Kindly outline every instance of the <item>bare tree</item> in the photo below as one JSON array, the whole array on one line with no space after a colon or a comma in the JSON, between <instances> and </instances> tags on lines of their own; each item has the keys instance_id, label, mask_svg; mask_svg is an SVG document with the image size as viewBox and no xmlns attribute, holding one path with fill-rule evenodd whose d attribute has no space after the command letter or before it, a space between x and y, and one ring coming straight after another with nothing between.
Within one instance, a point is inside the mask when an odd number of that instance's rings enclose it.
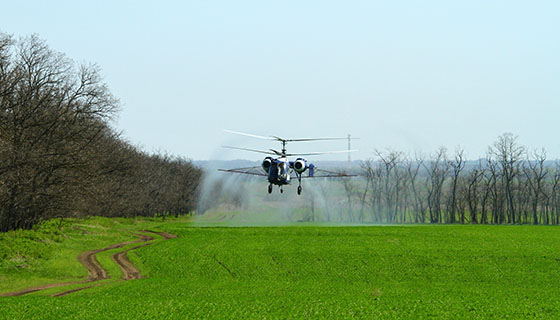
<instances>
[{"instance_id":1,"label":"bare tree","mask_svg":"<svg viewBox=\"0 0 560 320\"><path fill-rule=\"evenodd\" d=\"M479 162L478 166L472 169L469 173L467 177L467 181L468 185L466 192L466 196L468 204L471 222L474 224L478 223L477 215L479 199L480 182L484 175L484 170ZM486 223L485 204L483 204L483 212L481 219L482 223ZM484 202L486 201L486 195L482 197Z\"/></svg>"},{"instance_id":2,"label":"bare tree","mask_svg":"<svg viewBox=\"0 0 560 320\"><path fill-rule=\"evenodd\" d=\"M8 196L2 199L1 225L3 229L18 227L26 228L44 218L57 215L63 211L71 210L72 197L76 195L72 183L79 181L74 174L88 167L89 163L81 156L88 152L95 141L107 128L106 121L112 117L117 109L117 103L100 79L96 66L80 66L77 71L74 64L62 54L54 52L35 36L31 36L16 43L9 55L4 51L0 77L4 83L2 93L2 124L3 140L9 152L0 170L0 174L9 187ZM8 62L4 57L11 57Z\"/></svg>"},{"instance_id":3,"label":"bare tree","mask_svg":"<svg viewBox=\"0 0 560 320\"><path fill-rule=\"evenodd\" d=\"M505 133L497 138L498 139L489 150L489 153L494 156L501 171L501 182L504 189L505 197L506 198L507 218L509 223L516 223L515 207L514 202L514 187L513 182L519 171L519 164L525 151L524 147L519 145L517 141L518 137L510 133Z\"/></svg>"},{"instance_id":4,"label":"bare tree","mask_svg":"<svg viewBox=\"0 0 560 320\"><path fill-rule=\"evenodd\" d=\"M360 163L361 173L365 178L366 184L361 195L360 203L361 201L360 210L358 221L364 221L364 212L367 195L373 180L375 179L375 170L373 166L373 159L367 159Z\"/></svg>"},{"instance_id":5,"label":"bare tree","mask_svg":"<svg viewBox=\"0 0 560 320\"><path fill-rule=\"evenodd\" d=\"M187 162L143 153L132 147L111 129L110 123L118 111L118 103L101 79L99 68L94 65L76 65L64 55L51 49L35 35L17 41L0 33L0 231L30 227L44 219L55 217L80 216L95 214L114 216L131 214L143 211L139 207L153 211L164 212L192 208L196 195L186 195L185 192L192 192L198 183L199 170ZM177 179L182 176L189 176L188 184Z\"/></svg>"},{"instance_id":6,"label":"bare tree","mask_svg":"<svg viewBox=\"0 0 560 320\"><path fill-rule=\"evenodd\" d=\"M533 224L539 224L538 210L538 206L541 199L544 195L544 180L547 176L548 172L545 167L546 156L546 152L543 148L540 152L534 152L534 160L529 159L526 161L527 165L523 167L523 171L526 178L527 184L531 192L531 206L532 210Z\"/></svg>"},{"instance_id":7,"label":"bare tree","mask_svg":"<svg viewBox=\"0 0 560 320\"><path fill-rule=\"evenodd\" d=\"M441 146L429 161L423 163L427 172L428 188L427 199L430 216L430 223L442 223L441 206L441 200L443 187L449 168L449 164L447 160L447 150Z\"/></svg>"},{"instance_id":8,"label":"bare tree","mask_svg":"<svg viewBox=\"0 0 560 320\"><path fill-rule=\"evenodd\" d=\"M414 220L415 223L425 223L426 204L425 206L424 195L420 193L425 187L418 178L418 175L423 164L423 161L420 157L416 156L414 160L408 159L406 167L407 167L407 171L409 183L413 198Z\"/></svg>"},{"instance_id":9,"label":"bare tree","mask_svg":"<svg viewBox=\"0 0 560 320\"><path fill-rule=\"evenodd\" d=\"M382 180L382 190L385 197L384 209L386 220L388 222L394 222L397 216L400 198L402 190L403 179L405 176L400 167L403 155L401 152L393 151L389 150L386 154L376 149L375 153L379 159L382 174L381 178Z\"/></svg>"},{"instance_id":10,"label":"bare tree","mask_svg":"<svg viewBox=\"0 0 560 320\"><path fill-rule=\"evenodd\" d=\"M371 220L374 222L381 222L382 220L384 210L383 209L383 186L384 188L383 179L383 168L379 165L374 165L370 183L371 192L370 193L370 208Z\"/></svg>"},{"instance_id":11,"label":"bare tree","mask_svg":"<svg viewBox=\"0 0 560 320\"><path fill-rule=\"evenodd\" d=\"M457 195L457 185L459 177L465 165L464 160L464 150L459 147L456 152L454 161L450 161L449 165L451 168L451 187L450 202L449 207L447 211L448 215L447 223L456 223Z\"/></svg>"},{"instance_id":12,"label":"bare tree","mask_svg":"<svg viewBox=\"0 0 560 320\"><path fill-rule=\"evenodd\" d=\"M556 224L556 225L560 224L560 166L560 162L556 161L554 169L554 173L552 174L551 189L550 197L551 205L552 224Z\"/></svg>"}]
</instances>

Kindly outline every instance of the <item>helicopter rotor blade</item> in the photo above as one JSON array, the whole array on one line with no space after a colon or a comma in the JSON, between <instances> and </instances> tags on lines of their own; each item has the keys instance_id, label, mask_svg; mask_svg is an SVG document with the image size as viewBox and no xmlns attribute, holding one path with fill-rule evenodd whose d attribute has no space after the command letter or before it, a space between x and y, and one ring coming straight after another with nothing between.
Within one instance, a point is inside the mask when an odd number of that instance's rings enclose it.
<instances>
[{"instance_id":1,"label":"helicopter rotor blade","mask_svg":"<svg viewBox=\"0 0 560 320\"><path fill-rule=\"evenodd\" d=\"M267 151L259 150L254 149L244 148L229 146L223 146L221 147L232 149L248 151L260 153L271 155L279 155L276 153Z\"/></svg>"},{"instance_id":2,"label":"helicopter rotor blade","mask_svg":"<svg viewBox=\"0 0 560 320\"><path fill-rule=\"evenodd\" d=\"M309 138L291 139L287 139L284 141L291 142L300 142L313 141L317 141L336 140L348 140L348 138L330 137L325 137L323 138ZM351 139L353 139L352 137Z\"/></svg>"},{"instance_id":3,"label":"helicopter rotor blade","mask_svg":"<svg viewBox=\"0 0 560 320\"><path fill-rule=\"evenodd\" d=\"M274 140L284 142L296 142L317 141L340 140L356 140L360 138L337 137L333 137L311 138L305 138L291 139L287 139L277 136L263 136L252 134L228 130L225 129L222 131L234 134L252 137L261 139L270 140Z\"/></svg>"},{"instance_id":4,"label":"helicopter rotor blade","mask_svg":"<svg viewBox=\"0 0 560 320\"><path fill-rule=\"evenodd\" d=\"M278 140L272 137L269 137L257 135L245 133L235 131L227 130L224 129L223 131L234 134L246 136L262 139L269 140Z\"/></svg>"},{"instance_id":5,"label":"helicopter rotor blade","mask_svg":"<svg viewBox=\"0 0 560 320\"><path fill-rule=\"evenodd\" d=\"M280 141L289 142L300 142L315 141L319 141L338 140L348 140L348 138L346 137L331 137L311 138L304 138L290 139L286 139L276 136L271 136L274 138ZM352 140L358 139L360 138L349 138Z\"/></svg>"},{"instance_id":6,"label":"helicopter rotor blade","mask_svg":"<svg viewBox=\"0 0 560 320\"><path fill-rule=\"evenodd\" d=\"M299 153L287 153L286 156L307 156L318 155L329 154L333 154L346 153L359 151L357 149L355 150L350 150L336 151L318 152Z\"/></svg>"}]
</instances>

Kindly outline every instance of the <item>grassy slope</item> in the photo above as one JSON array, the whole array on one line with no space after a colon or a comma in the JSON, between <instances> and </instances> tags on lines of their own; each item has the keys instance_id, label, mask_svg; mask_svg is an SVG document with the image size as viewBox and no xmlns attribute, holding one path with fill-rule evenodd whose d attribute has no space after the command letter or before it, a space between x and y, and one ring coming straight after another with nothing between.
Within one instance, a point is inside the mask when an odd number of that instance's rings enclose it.
<instances>
[{"instance_id":1,"label":"grassy slope","mask_svg":"<svg viewBox=\"0 0 560 320\"><path fill-rule=\"evenodd\" d=\"M59 298L53 298L42 294L0 299L1 317L14 318L157 318L337 318L342 317L373 318L408 318L415 319L435 317L448 318L556 318L560 312L560 234L555 227L507 226L413 226L365 227L198 228L172 222L159 225L160 229L178 234L180 238L160 242L138 250L130 256L149 278L132 281L112 283ZM141 223L133 226L145 228Z\"/></svg>"},{"instance_id":2,"label":"grassy slope","mask_svg":"<svg viewBox=\"0 0 560 320\"><path fill-rule=\"evenodd\" d=\"M91 218L78 220L73 219L59 220L52 220L40 225L34 230L21 230L4 233L0 233L0 292L7 292L52 283L83 280L87 277L87 270L78 262L77 257L80 253L89 250L103 248L111 244L138 239L130 232L144 228L155 228L162 222L128 219ZM120 277L120 268L110 261L110 255L120 250L116 249L98 254L98 259L108 270L110 275L116 278Z\"/></svg>"}]
</instances>

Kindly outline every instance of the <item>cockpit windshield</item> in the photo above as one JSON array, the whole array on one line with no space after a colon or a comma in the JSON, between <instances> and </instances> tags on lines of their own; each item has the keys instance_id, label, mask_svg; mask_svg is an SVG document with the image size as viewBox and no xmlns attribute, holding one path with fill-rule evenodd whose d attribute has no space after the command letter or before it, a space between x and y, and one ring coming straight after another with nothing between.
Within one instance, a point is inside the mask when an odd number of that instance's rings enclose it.
<instances>
[{"instance_id":1,"label":"cockpit windshield","mask_svg":"<svg viewBox=\"0 0 560 320\"><path fill-rule=\"evenodd\" d=\"M281 162L278 166L278 176L281 177L285 177L287 174L287 163L283 162Z\"/></svg>"}]
</instances>

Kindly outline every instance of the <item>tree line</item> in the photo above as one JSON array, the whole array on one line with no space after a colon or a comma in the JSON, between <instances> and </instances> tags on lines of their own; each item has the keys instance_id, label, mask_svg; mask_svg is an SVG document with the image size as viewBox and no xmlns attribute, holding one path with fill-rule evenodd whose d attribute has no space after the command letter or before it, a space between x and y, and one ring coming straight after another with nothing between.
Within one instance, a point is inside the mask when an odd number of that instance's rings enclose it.
<instances>
[{"instance_id":1,"label":"tree line","mask_svg":"<svg viewBox=\"0 0 560 320\"><path fill-rule=\"evenodd\" d=\"M485 158L474 161L466 161L464 150L458 149L450 156L445 148L440 148L428 158L406 156L402 151L376 151L376 157L362 162L358 173L365 179L346 178L341 181L346 196L339 201L345 203L345 220L355 222L398 223L521 224L560 224L560 161L549 161L545 150L531 151L519 144L517 137L510 133L504 133L489 148Z\"/></svg>"},{"instance_id":2,"label":"tree line","mask_svg":"<svg viewBox=\"0 0 560 320\"><path fill-rule=\"evenodd\" d=\"M112 216L150 216L163 213L180 214L188 213L196 207L196 191L202 171L186 159L163 154L147 154L123 139L111 126L111 121L117 116L119 102L111 93L100 77L100 70L96 65L86 64L78 65L64 55L51 49L35 35L16 40L11 35L0 34L0 231L31 227L42 220L57 217L78 217L90 215Z\"/></svg>"},{"instance_id":3,"label":"tree line","mask_svg":"<svg viewBox=\"0 0 560 320\"><path fill-rule=\"evenodd\" d=\"M206 179L197 212L201 214L211 208L218 210L262 210L263 203L274 202L288 214L290 221L319 221L361 223L425 223L448 224L537 224L560 225L560 160L549 160L545 149L531 150L519 144L518 137L510 133L505 133L489 146L485 157L477 160L468 160L463 149L459 148L450 154L446 148L440 148L427 157L416 155L410 156L400 151L389 150L383 151L376 150L374 157L360 162L359 166L354 165L336 170L355 175L341 178L309 179L304 194L300 197L285 193L281 195L261 193L266 182L261 179L254 180L249 177L225 176ZM250 201L249 192L254 189L259 194ZM258 184L250 186L253 180Z\"/></svg>"}]
</instances>

